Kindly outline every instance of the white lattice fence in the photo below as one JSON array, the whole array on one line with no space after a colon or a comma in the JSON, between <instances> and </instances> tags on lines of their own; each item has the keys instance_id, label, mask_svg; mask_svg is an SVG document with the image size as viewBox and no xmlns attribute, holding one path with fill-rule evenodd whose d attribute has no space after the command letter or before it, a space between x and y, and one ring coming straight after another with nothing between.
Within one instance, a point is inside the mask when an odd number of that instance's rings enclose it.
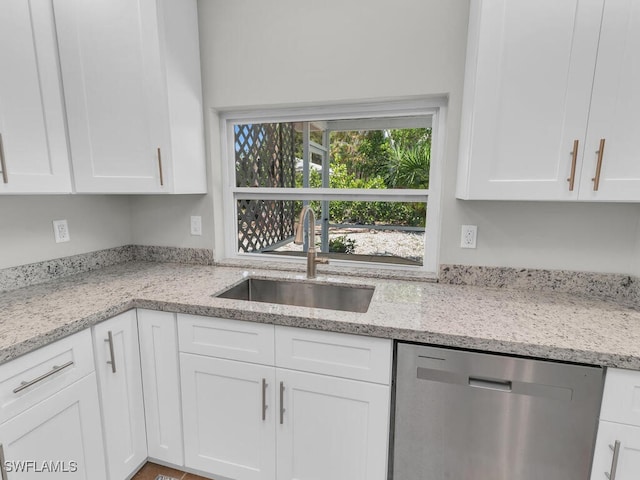
<instances>
[{"instance_id":1,"label":"white lattice fence","mask_svg":"<svg viewBox=\"0 0 640 480\"><path fill-rule=\"evenodd\" d=\"M282 123L278 124L249 124L235 126L236 185L240 187L295 187L295 132L293 124ZM294 235L295 202L289 201L238 200L238 249L244 252L261 251Z\"/></svg>"}]
</instances>

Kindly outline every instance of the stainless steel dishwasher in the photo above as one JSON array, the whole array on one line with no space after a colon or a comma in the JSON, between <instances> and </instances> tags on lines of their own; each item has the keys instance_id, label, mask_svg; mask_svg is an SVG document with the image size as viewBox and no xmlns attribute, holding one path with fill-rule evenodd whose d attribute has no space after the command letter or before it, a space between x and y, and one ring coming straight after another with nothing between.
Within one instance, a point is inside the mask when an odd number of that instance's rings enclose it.
<instances>
[{"instance_id":1,"label":"stainless steel dishwasher","mask_svg":"<svg viewBox=\"0 0 640 480\"><path fill-rule=\"evenodd\" d=\"M398 343L397 358L392 480L588 480L590 471L604 380L604 372L601 368L526 359Z\"/></svg>"}]
</instances>

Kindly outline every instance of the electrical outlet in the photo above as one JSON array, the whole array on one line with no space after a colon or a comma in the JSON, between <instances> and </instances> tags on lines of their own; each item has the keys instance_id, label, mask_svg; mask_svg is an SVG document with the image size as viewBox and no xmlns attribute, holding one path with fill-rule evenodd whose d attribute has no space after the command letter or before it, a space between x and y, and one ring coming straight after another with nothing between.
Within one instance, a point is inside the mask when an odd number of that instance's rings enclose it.
<instances>
[{"instance_id":1,"label":"electrical outlet","mask_svg":"<svg viewBox=\"0 0 640 480\"><path fill-rule=\"evenodd\" d=\"M197 236L201 236L202 234L202 217L200 216L191 216L190 224L191 226L190 231L191 229L191 235Z\"/></svg>"},{"instance_id":2,"label":"electrical outlet","mask_svg":"<svg viewBox=\"0 0 640 480\"><path fill-rule=\"evenodd\" d=\"M469 248L474 249L476 248L477 232L477 226L473 225L462 225L461 232L461 248Z\"/></svg>"},{"instance_id":3,"label":"electrical outlet","mask_svg":"<svg viewBox=\"0 0 640 480\"><path fill-rule=\"evenodd\" d=\"M53 222L54 235L56 243L69 242L70 240L70 234L67 222L67 220L58 220Z\"/></svg>"}]
</instances>

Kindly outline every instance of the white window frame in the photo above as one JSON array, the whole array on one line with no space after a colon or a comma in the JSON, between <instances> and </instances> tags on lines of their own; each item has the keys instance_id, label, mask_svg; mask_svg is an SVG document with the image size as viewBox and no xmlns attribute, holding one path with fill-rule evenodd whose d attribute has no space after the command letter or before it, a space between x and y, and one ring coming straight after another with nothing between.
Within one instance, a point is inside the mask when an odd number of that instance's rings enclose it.
<instances>
[{"instance_id":1,"label":"white window frame","mask_svg":"<svg viewBox=\"0 0 640 480\"><path fill-rule=\"evenodd\" d=\"M275 260L273 256L237 251L237 199L288 200L405 201L427 203L427 220L425 226L423 266L415 266L331 259L331 265L353 267L369 267L377 269L408 270L437 273L441 223L441 200L443 161L447 107L446 98L436 97L399 100L349 104L260 109L220 112L224 230L224 256L229 259L248 259L259 261L306 263L305 258L279 256ZM398 189L376 190L313 188L269 188L235 187L235 152L234 125L250 123L279 123L305 121L373 119L391 117L431 117L432 138L429 189Z\"/></svg>"}]
</instances>

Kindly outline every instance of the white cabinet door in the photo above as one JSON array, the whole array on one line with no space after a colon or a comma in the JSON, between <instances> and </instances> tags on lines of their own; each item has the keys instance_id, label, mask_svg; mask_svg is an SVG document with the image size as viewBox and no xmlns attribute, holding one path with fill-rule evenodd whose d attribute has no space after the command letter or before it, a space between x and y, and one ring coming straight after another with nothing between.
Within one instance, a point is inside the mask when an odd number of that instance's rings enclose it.
<instances>
[{"instance_id":1,"label":"white cabinet door","mask_svg":"<svg viewBox=\"0 0 640 480\"><path fill-rule=\"evenodd\" d=\"M10 420L0 425L0 436L5 461L4 465L8 478L12 480L60 479L69 480L106 480L106 473L95 374L91 374L62 390Z\"/></svg>"},{"instance_id":2,"label":"white cabinet door","mask_svg":"<svg viewBox=\"0 0 640 480\"><path fill-rule=\"evenodd\" d=\"M166 182L171 178L169 156L167 111L168 106L160 54L160 38L156 0L112 0L105 2L81 0L54 0L55 11L76 190L80 192L130 193L161 192L167 188ZM158 147L165 160L161 165L158 156Z\"/></svg>"},{"instance_id":3,"label":"white cabinet door","mask_svg":"<svg viewBox=\"0 0 640 480\"><path fill-rule=\"evenodd\" d=\"M147 458L145 422L136 318L135 310L131 310L93 327L94 347L106 445L106 453L109 476L110 480L120 480L135 472Z\"/></svg>"},{"instance_id":4,"label":"white cabinet door","mask_svg":"<svg viewBox=\"0 0 640 480\"><path fill-rule=\"evenodd\" d=\"M580 159L583 153L603 0L544 0L531 2L504 0L483 0L472 2L466 71L458 185L458 197L470 199L564 200L576 198L580 176ZM573 190L569 189L574 140L578 140L576 182Z\"/></svg>"},{"instance_id":5,"label":"white cabinet door","mask_svg":"<svg viewBox=\"0 0 640 480\"><path fill-rule=\"evenodd\" d=\"M583 173L580 188L580 198L588 200L640 201L640 112L640 52L640 2L633 0L606 0L604 10L590 113L588 133L585 148ZM596 176L601 138L605 140L601 165L598 191L593 180Z\"/></svg>"},{"instance_id":6,"label":"white cabinet door","mask_svg":"<svg viewBox=\"0 0 640 480\"><path fill-rule=\"evenodd\" d=\"M277 389L283 388L278 408L277 440L278 480L384 480L387 476L387 467L390 388L386 386L282 369L277 369Z\"/></svg>"},{"instance_id":7,"label":"white cabinet door","mask_svg":"<svg viewBox=\"0 0 640 480\"><path fill-rule=\"evenodd\" d=\"M0 193L44 193L71 192L71 187L62 95L59 73L53 14L50 2L43 0L3 0L0 12L0 169Z\"/></svg>"},{"instance_id":8,"label":"white cabinet door","mask_svg":"<svg viewBox=\"0 0 640 480\"><path fill-rule=\"evenodd\" d=\"M137 312L146 425L148 457L180 466L184 465L181 412L178 344L175 314L169 313L138 309Z\"/></svg>"},{"instance_id":9,"label":"white cabinet door","mask_svg":"<svg viewBox=\"0 0 640 480\"><path fill-rule=\"evenodd\" d=\"M626 425L601 421L599 425L598 433L591 476L591 480L606 480L615 467L615 480L636 480L640 471L640 427ZM617 459L613 457L617 441L619 442Z\"/></svg>"},{"instance_id":10,"label":"white cabinet door","mask_svg":"<svg viewBox=\"0 0 640 480\"><path fill-rule=\"evenodd\" d=\"M276 392L274 368L254 364L181 353L182 396L184 423L185 466L236 480L275 480L275 444Z\"/></svg>"}]
</instances>

